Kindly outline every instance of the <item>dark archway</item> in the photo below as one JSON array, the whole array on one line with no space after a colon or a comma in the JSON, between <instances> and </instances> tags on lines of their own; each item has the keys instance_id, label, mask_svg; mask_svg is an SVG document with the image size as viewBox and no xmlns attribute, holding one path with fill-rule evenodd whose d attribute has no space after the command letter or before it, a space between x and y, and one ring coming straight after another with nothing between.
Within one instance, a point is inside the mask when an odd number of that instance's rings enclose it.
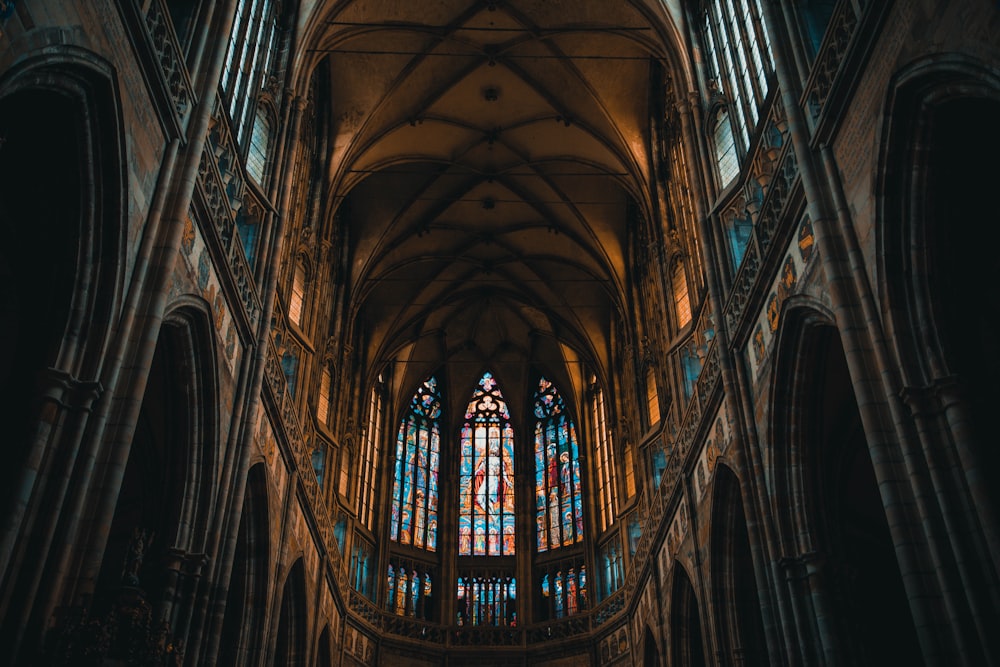
<instances>
[{"instance_id":1,"label":"dark archway","mask_svg":"<svg viewBox=\"0 0 1000 667\"><path fill-rule=\"evenodd\" d=\"M0 543L0 641L11 655L19 655L21 639L27 639L24 656L34 655L64 581L62 565L74 546L65 537L79 521L78 506L67 501L78 479L91 471L79 465L84 432L103 389L98 381L107 349L108 327L121 290L124 225L124 141L114 71L98 57L70 46L50 46L41 54L21 58L0 80L0 228L4 241L0 253L0 379L7 391L0 405L0 419L4 425L5 464L0 472L0 507L7 526Z\"/></svg>"},{"instance_id":2,"label":"dark archway","mask_svg":"<svg viewBox=\"0 0 1000 667\"><path fill-rule=\"evenodd\" d=\"M306 617L304 567L300 558L292 567L286 579L282 593L277 626L277 632L272 664L276 667L304 667L306 663L306 633L307 621Z\"/></svg>"},{"instance_id":3,"label":"dark archway","mask_svg":"<svg viewBox=\"0 0 1000 667\"><path fill-rule=\"evenodd\" d=\"M127 463L107 541L94 597L96 613L108 612L123 586L138 587L155 608L162 602L166 582L165 573L169 550L180 519L186 464L186 445L191 442L192 411L183 390L190 380L180 372L186 355L183 343L167 331L162 331L153 358Z\"/></svg>"},{"instance_id":4,"label":"dark archway","mask_svg":"<svg viewBox=\"0 0 1000 667\"><path fill-rule=\"evenodd\" d=\"M994 287L1000 283L1000 262L996 262L995 251L1000 245L1000 218L992 191L1000 180L1000 162L980 159L981 155L996 155L1000 148L1000 101L969 98L946 102L935 110L930 125L928 189L925 194L928 219L925 247L930 255L928 276L931 307L948 370L956 377L971 411L973 431L971 469L978 487L987 489L992 517L1000 518L1000 486L988 482L1000 465L1000 449L995 446L994 412L1000 401L1000 348L993 314L1000 310L1000 295Z\"/></svg>"},{"instance_id":5,"label":"dark archway","mask_svg":"<svg viewBox=\"0 0 1000 667\"><path fill-rule=\"evenodd\" d=\"M921 507L921 530L937 553L937 583L952 617L940 640L968 648L972 660L990 661L998 654L996 597L1000 559L1000 490L993 479L1000 458L992 428L993 415L1000 393L995 379L1000 369L1000 354L991 315L1000 300L990 287L1000 276L1000 269L990 251L1000 243L1000 228L990 194L1000 174L999 165L979 158L1000 147L1000 131L991 120L1000 110L1000 78L994 68L976 59L956 53L922 58L902 69L890 84L878 177L882 310L891 336L890 341L900 367L900 393L914 425L902 444L911 468L909 481ZM911 594L922 637L929 646L937 635L923 629L937 613L915 589ZM913 548L918 552L924 547L918 540Z\"/></svg>"},{"instance_id":6,"label":"dark archway","mask_svg":"<svg viewBox=\"0 0 1000 667\"><path fill-rule=\"evenodd\" d=\"M319 642L317 650L316 667L333 667L332 640L329 626L325 626L320 635Z\"/></svg>"},{"instance_id":7,"label":"dark archway","mask_svg":"<svg viewBox=\"0 0 1000 667\"><path fill-rule=\"evenodd\" d=\"M767 667L770 663L760 599L747 526L747 522L737 477L727 466L719 465L717 469L712 513L713 521L711 541L713 598L718 619L717 624L721 648L729 655L724 661L749 667Z\"/></svg>"},{"instance_id":8,"label":"dark archway","mask_svg":"<svg viewBox=\"0 0 1000 667\"><path fill-rule=\"evenodd\" d=\"M661 665L659 649L655 638L651 629L647 626L644 633L643 640L643 667L658 667Z\"/></svg>"},{"instance_id":9,"label":"dark archway","mask_svg":"<svg viewBox=\"0 0 1000 667\"><path fill-rule=\"evenodd\" d=\"M826 557L830 578L830 593L839 623L847 639L844 650L858 664L923 664L919 644L905 592L868 447L839 336L831 326L813 332L812 356L804 362L814 366L802 388L800 420L806 454L807 492L816 516L811 517L816 529L816 548Z\"/></svg>"},{"instance_id":10,"label":"dark archway","mask_svg":"<svg viewBox=\"0 0 1000 667\"><path fill-rule=\"evenodd\" d=\"M145 389L116 502L91 605L91 613L104 618L117 637L107 656L111 658L156 646L158 633L183 641L186 620L195 601L188 570L188 554L203 547L211 489L215 458L215 368L211 345L211 326L206 311L186 307L169 314L162 325L146 380Z\"/></svg>"},{"instance_id":11,"label":"dark archway","mask_svg":"<svg viewBox=\"0 0 1000 667\"><path fill-rule=\"evenodd\" d=\"M0 135L5 139L0 147L0 232L4 241L0 246L0 331L0 380L9 390L0 405L0 416L6 432L5 463L0 471L0 481L5 509L9 501L7 495L18 488L15 480L26 461L39 407L35 388L40 373L55 365L68 320L81 234L81 129L74 104L65 96L46 91L27 91L0 100Z\"/></svg>"},{"instance_id":12,"label":"dark archway","mask_svg":"<svg viewBox=\"0 0 1000 667\"><path fill-rule=\"evenodd\" d=\"M693 585L685 570L679 563L675 563L671 596L670 631L670 643L673 667L704 667L706 663L698 602Z\"/></svg>"},{"instance_id":13,"label":"dark archway","mask_svg":"<svg viewBox=\"0 0 1000 667\"><path fill-rule=\"evenodd\" d=\"M265 464L259 463L250 469L247 484L227 596L219 651L218 664L223 667L235 667L257 664L263 648L262 644L269 576L270 537Z\"/></svg>"}]
</instances>

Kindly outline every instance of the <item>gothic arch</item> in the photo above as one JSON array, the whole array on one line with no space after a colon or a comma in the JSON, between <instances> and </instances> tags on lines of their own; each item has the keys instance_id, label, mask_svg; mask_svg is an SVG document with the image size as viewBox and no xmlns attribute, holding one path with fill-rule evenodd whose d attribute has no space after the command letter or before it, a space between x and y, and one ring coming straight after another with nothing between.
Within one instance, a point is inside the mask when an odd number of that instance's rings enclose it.
<instances>
[{"instance_id":1,"label":"gothic arch","mask_svg":"<svg viewBox=\"0 0 1000 667\"><path fill-rule=\"evenodd\" d=\"M300 557L292 566L284 583L279 604L275 609L278 614L276 619L272 665L276 667L304 667L307 663L307 641L308 621L304 567L303 561Z\"/></svg>"},{"instance_id":2,"label":"gothic arch","mask_svg":"<svg viewBox=\"0 0 1000 667\"><path fill-rule=\"evenodd\" d=\"M643 654L642 663L644 667L659 667L661 664L660 652L652 629L646 624L643 634Z\"/></svg>"},{"instance_id":3,"label":"gothic arch","mask_svg":"<svg viewBox=\"0 0 1000 667\"><path fill-rule=\"evenodd\" d=\"M323 628L320 634L316 654L316 658L315 663L316 667L333 667L333 642L330 627L327 623Z\"/></svg>"},{"instance_id":4,"label":"gothic arch","mask_svg":"<svg viewBox=\"0 0 1000 667\"><path fill-rule=\"evenodd\" d=\"M99 377L113 317L121 305L125 258L127 178L125 172L126 151L120 98L114 67L93 53L75 47L48 45L44 52L23 59L0 79L0 109L15 116L16 127L7 126L1 161L16 161L18 169L4 182L9 188L0 202L0 215L10 218L10 225L29 218L32 225L17 225L17 229L41 234L40 257L21 260L38 262L35 270L27 273L40 278L47 264L60 275L62 294L53 295L60 306L44 335L50 365L73 376L86 379ZM16 247L18 254L36 250L27 243L14 245L12 236L5 236L6 247ZM42 210L48 202L52 216L46 220ZM59 258L67 260L64 267L54 265ZM28 228L44 224L42 231Z\"/></svg>"},{"instance_id":5,"label":"gothic arch","mask_svg":"<svg viewBox=\"0 0 1000 667\"><path fill-rule=\"evenodd\" d=\"M24 557L25 549L15 550L11 542L23 535L36 556L50 550L56 519L37 524L38 506L48 503L57 508L71 490L79 458L83 431L103 388L100 383L113 322L121 304L126 228L125 146L119 95L113 67L102 59L75 47L48 44L43 51L25 56L0 79L0 129L5 139L0 150L0 232L4 240L0 256L0 383L9 390L0 405L0 420L5 425L6 461L0 476L0 507L11 527L0 545L0 572ZM44 559L35 557L15 582L4 581L0 610L6 609L10 594L34 601ZM12 588L26 588L24 593L11 593Z\"/></svg>"},{"instance_id":6,"label":"gothic arch","mask_svg":"<svg viewBox=\"0 0 1000 667\"><path fill-rule=\"evenodd\" d=\"M995 69L958 54L941 54L917 61L899 71L890 85L877 172L879 272L878 282L882 305L906 384L919 386L963 369L955 354L966 340L966 325L952 330L949 320L953 301L974 291L978 296L989 295L969 284L945 285L942 267L962 270L961 261L971 262L977 247L988 257L997 246L997 226L977 224L982 220L964 219L956 211L945 220L934 207L947 202L948 194L933 181L949 173L944 169L934 172L935 166L955 168L954 183L970 177L971 210L992 209L988 175L998 173L994 162L981 163L977 158L999 144L996 122L974 123L972 119L989 120L1000 105L1000 76ZM970 111L973 115L960 123L949 122L949 112ZM957 242L957 246L939 249L933 241ZM970 266L958 276L979 268L994 268L995 263L986 267ZM977 314L969 311L962 316L965 324ZM959 246L966 255L958 257Z\"/></svg>"},{"instance_id":7,"label":"gothic arch","mask_svg":"<svg viewBox=\"0 0 1000 667\"><path fill-rule=\"evenodd\" d=\"M777 351L770 391L771 402L768 417L770 448L770 476L773 480L771 510L776 519L779 547L785 555L810 552L816 548L813 524L808 518L816 513L816 503L806 478L812 452L802 433L804 414L803 403L812 393L816 360L823 342L823 332L834 326L834 317L823 305L805 296L793 296L785 304L777 337L774 347Z\"/></svg>"},{"instance_id":8,"label":"gothic arch","mask_svg":"<svg viewBox=\"0 0 1000 667\"><path fill-rule=\"evenodd\" d=\"M948 525L949 543L941 545L942 558L957 564L942 570L941 577L960 576L964 584L942 583L945 589L963 590L952 599L956 617L984 619L954 624L956 635L978 633L979 639L957 639L987 645L986 654L997 651L989 629L996 625L1000 561L1000 488L992 481L1000 462L1000 451L994 446L993 415L1000 396L996 378L1000 371L1000 353L991 314L1000 304L993 286L1000 278L994 251L1000 242L993 192L1000 170L995 161L981 161L981 156L1000 150L1000 130L993 119L1000 113L1000 73L970 56L944 54L920 59L898 72L890 88L879 163L878 243L883 312L896 345L893 349L902 370L902 396L915 428L906 442L929 479L918 497L934 499L934 504L923 512Z\"/></svg>"},{"instance_id":9,"label":"gothic arch","mask_svg":"<svg viewBox=\"0 0 1000 667\"><path fill-rule=\"evenodd\" d=\"M669 624L669 642L672 667L705 667L704 634L701 621L701 608L692 582L684 566L679 562L675 561L671 578Z\"/></svg>"},{"instance_id":10,"label":"gothic arch","mask_svg":"<svg viewBox=\"0 0 1000 667\"><path fill-rule=\"evenodd\" d=\"M250 467L246 488L226 600L225 612L219 645L219 664L223 667L258 664L264 648L263 641L269 587L271 556L269 504L266 463L259 462Z\"/></svg>"},{"instance_id":11,"label":"gothic arch","mask_svg":"<svg viewBox=\"0 0 1000 667\"><path fill-rule=\"evenodd\" d=\"M994 258L1000 243L1000 227L990 221L996 220L993 190L1000 175L1000 164L980 157L1000 152L1000 129L994 119L1000 114L1000 74L992 67L955 53L922 59L899 71L890 88L878 171L878 238L881 304L902 376L905 397L924 434L924 447L938 449L940 459L965 473L956 488L939 487L937 492L957 506L967 505L967 493L978 511L961 511L972 518L972 532L985 534L995 570L1000 564L1000 491L991 479L1000 465L1000 451L994 445L993 412L1000 399L1000 358L992 315L1000 305L994 286L1000 281L1000 268Z\"/></svg>"},{"instance_id":12,"label":"gothic arch","mask_svg":"<svg viewBox=\"0 0 1000 667\"><path fill-rule=\"evenodd\" d=\"M831 664L922 664L919 646L872 460L839 334L827 313L801 305L787 311L781 336L783 352L776 364L771 415L774 489L773 504L777 509L779 532L783 534L783 563L801 636L811 637L804 643L825 656L803 656L804 661Z\"/></svg>"},{"instance_id":13,"label":"gothic arch","mask_svg":"<svg viewBox=\"0 0 1000 667\"><path fill-rule=\"evenodd\" d=\"M190 300L166 315L159 333L120 489L102 491L118 496L94 596L96 613L103 613L116 604L123 587L139 587L152 608L155 622L166 621L174 631L184 632L178 625L181 618L188 618L195 602L194 586L184 580L199 568L209 531L218 446L216 408L218 404L215 346L210 315L202 302ZM142 558L134 558L137 549Z\"/></svg>"},{"instance_id":14,"label":"gothic arch","mask_svg":"<svg viewBox=\"0 0 1000 667\"><path fill-rule=\"evenodd\" d=\"M751 667L769 665L769 657L760 598L747 527L747 520L738 477L734 471L726 465L718 463L712 501L710 547L711 594L715 617L715 634L723 664L739 664Z\"/></svg>"},{"instance_id":15,"label":"gothic arch","mask_svg":"<svg viewBox=\"0 0 1000 667\"><path fill-rule=\"evenodd\" d=\"M217 472L220 464L221 446L216 408L219 404L218 367L217 343L208 306L200 300L194 301L181 301L176 308L165 316L161 336L168 332L184 350L183 371L191 414L185 482L180 526L175 539L178 546L192 552L205 553L210 535L210 522L215 505Z\"/></svg>"},{"instance_id":16,"label":"gothic arch","mask_svg":"<svg viewBox=\"0 0 1000 667\"><path fill-rule=\"evenodd\" d=\"M199 299L184 299L165 315L160 337L170 334L183 351L183 364L181 372L187 385L185 389L191 422L188 431L184 487L181 509L181 521L175 539L177 547L196 553L206 553L211 536L211 522L216 505L217 483L223 446L220 440L218 407L220 394L218 370L219 365L218 344L212 318L207 305Z\"/></svg>"}]
</instances>

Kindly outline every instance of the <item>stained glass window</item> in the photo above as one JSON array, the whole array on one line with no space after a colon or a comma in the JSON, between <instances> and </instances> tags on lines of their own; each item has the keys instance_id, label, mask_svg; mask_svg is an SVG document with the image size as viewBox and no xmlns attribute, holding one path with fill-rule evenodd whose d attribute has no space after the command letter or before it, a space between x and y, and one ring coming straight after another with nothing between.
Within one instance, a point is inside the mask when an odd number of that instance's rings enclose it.
<instances>
[{"instance_id":1,"label":"stained glass window","mask_svg":"<svg viewBox=\"0 0 1000 667\"><path fill-rule=\"evenodd\" d=\"M397 438L390 522L390 536L392 540L432 551L436 550L440 437L439 420L441 413L441 398L435 377L431 377L418 388L411 401L408 412L401 421Z\"/></svg>"},{"instance_id":2,"label":"stained glass window","mask_svg":"<svg viewBox=\"0 0 1000 667\"><path fill-rule=\"evenodd\" d=\"M603 545L600 551L599 559L602 569L601 586L599 592L599 602L618 590L624 582L623 560L620 536L616 534L609 542Z\"/></svg>"},{"instance_id":3,"label":"stained glass window","mask_svg":"<svg viewBox=\"0 0 1000 667\"><path fill-rule=\"evenodd\" d=\"M535 432L536 518L537 548L540 552L581 541L583 536L583 525L579 455L574 423L565 413L564 401L553 384L544 377L540 379L534 398Z\"/></svg>"},{"instance_id":4,"label":"stained glass window","mask_svg":"<svg viewBox=\"0 0 1000 667\"><path fill-rule=\"evenodd\" d=\"M393 562L388 565L386 607L390 611L398 615L428 619L431 609L431 596L433 591L431 574L412 565L408 565L404 563Z\"/></svg>"},{"instance_id":5,"label":"stained glass window","mask_svg":"<svg viewBox=\"0 0 1000 667\"><path fill-rule=\"evenodd\" d=\"M457 605L457 624L465 625L513 626L517 624L516 607L516 582L513 576L460 576L458 580Z\"/></svg>"},{"instance_id":6,"label":"stained glass window","mask_svg":"<svg viewBox=\"0 0 1000 667\"><path fill-rule=\"evenodd\" d=\"M373 547L366 542L360 540L355 543L351 561L351 579L354 589L371 599L373 592L373 583L370 570L370 563L373 557Z\"/></svg>"},{"instance_id":7,"label":"stained glass window","mask_svg":"<svg viewBox=\"0 0 1000 667\"><path fill-rule=\"evenodd\" d=\"M459 502L459 555L513 555L515 551L515 533L513 455L514 439L507 404L492 374L488 372L482 376L467 409L460 437L461 447Z\"/></svg>"},{"instance_id":8,"label":"stained glass window","mask_svg":"<svg viewBox=\"0 0 1000 667\"><path fill-rule=\"evenodd\" d=\"M567 572L557 567L550 568L542 577L541 589L543 608L542 612L544 618L560 618L577 614L588 609L586 569L581 563L568 568Z\"/></svg>"}]
</instances>

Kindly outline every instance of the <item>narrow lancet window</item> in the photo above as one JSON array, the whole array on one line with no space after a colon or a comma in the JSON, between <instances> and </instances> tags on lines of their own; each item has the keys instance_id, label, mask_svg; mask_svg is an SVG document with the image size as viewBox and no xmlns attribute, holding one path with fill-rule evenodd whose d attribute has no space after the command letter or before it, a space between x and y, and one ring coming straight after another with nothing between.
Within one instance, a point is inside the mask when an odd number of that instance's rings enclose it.
<instances>
[{"instance_id":1,"label":"narrow lancet window","mask_svg":"<svg viewBox=\"0 0 1000 667\"><path fill-rule=\"evenodd\" d=\"M437 546L438 472L439 468L441 399L436 379L432 376L418 388L411 401L407 414L402 418L397 438L390 522L390 538L398 543L435 551Z\"/></svg>"},{"instance_id":2,"label":"narrow lancet window","mask_svg":"<svg viewBox=\"0 0 1000 667\"><path fill-rule=\"evenodd\" d=\"M541 552L581 541L583 537L583 523L579 455L575 426L566 413L563 399L553 384L543 377L540 381L534 397L536 482L536 520L537 550Z\"/></svg>"},{"instance_id":3,"label":"narrow lancet window","mask_svg":"<svg viewBox=\"0 0 1000 667\"><path fill-rule=\"evenodd\" d=\"M492 374L488 372L482 376L467 409L460 437L461 451L459 489L459 555L486 556L513 555L515 550L514 479L514 437L506 402Z\"/></svg>"}]
</instances>

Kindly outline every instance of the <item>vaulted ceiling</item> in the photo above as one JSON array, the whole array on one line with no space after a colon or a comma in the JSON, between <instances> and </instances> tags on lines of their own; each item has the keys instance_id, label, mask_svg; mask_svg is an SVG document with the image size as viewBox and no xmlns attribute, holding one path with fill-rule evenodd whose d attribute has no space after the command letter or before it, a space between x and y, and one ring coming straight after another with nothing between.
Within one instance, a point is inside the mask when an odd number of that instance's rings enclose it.
<instances>
[{"instance_id":1,"label":"vaulted ceiling","mask_svg":"<svg viewBox=\"0 0 1000 667\"><path fill-rule=\"evenodd\" d=\"M627 314L630 211L649 215L655 196L650 164L650 92L654 61L672 66L674 24L661 2L632 0L437 0L431 1L356 0L321 4L311 13L299 55L303 72L322 62L332 98L331 192L348 225L345 241L349 244L348 319L358 326L361 357L370 372L379 372L387 360L395 359L404 372L395 383L401 398L430 373L440 373L465 399L484 369L493 370L505 391L526 386L532 372L543 371L562 383L579 382L576 363L606 370L613 345L613 323Z\"/></svg>"}]
</instances>

